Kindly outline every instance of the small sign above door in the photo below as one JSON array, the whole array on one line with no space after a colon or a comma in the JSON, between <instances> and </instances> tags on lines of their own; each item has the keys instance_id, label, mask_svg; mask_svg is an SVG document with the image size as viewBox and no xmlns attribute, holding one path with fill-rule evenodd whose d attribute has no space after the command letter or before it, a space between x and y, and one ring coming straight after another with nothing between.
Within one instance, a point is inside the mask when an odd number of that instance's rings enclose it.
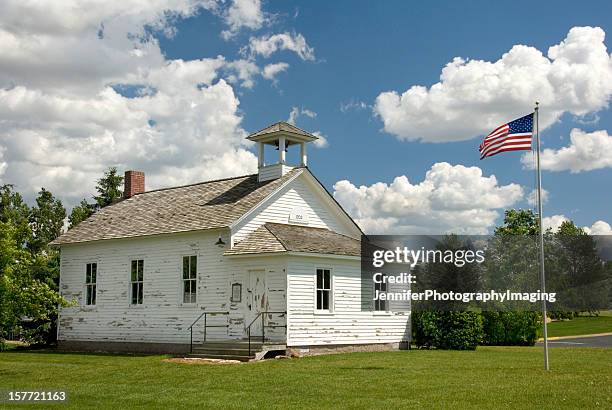
<instances>
[{"instance_id":1,"label":"small sign above door","mask_svg":"<svg viewBox=\"0 0 612 410\"><path fill-rule=\"evenodd\" d=\"M290 223L294 223L308 225L309 221L308 218L308 214L307 214L305 209L300 207L296 207L291 210L289 217L289 221Z\"/></svg>"}]
</instances>

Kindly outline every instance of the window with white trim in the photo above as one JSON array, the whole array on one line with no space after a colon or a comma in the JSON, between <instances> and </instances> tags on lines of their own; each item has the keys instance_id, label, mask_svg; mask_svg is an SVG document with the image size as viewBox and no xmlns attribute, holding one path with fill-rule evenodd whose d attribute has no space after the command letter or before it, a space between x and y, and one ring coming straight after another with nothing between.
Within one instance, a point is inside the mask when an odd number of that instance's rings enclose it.
<instances>
[{"instance_id":1,"label":"window with white trim","mask_svg":"<svg viewBox=\"0 0 612 410\"><path fill-rule=\"evenodd\" d=\"M183 259L182 271L183 293L183 304L191 304L196 303L197 293L197 256L193 255L194 256L184 256Z\"/></svg>"},{"instance_id":2,"label":"window with white trim","mask_svg":"<svg viewBox=\"0 0 612 410\"><path fill-rule=\"evenodd\" d=\"M317 268L316 273L316 309L318 310L329 311L330 309L332 299L331 278L331 270L324 268Z\"/></svg>"},{"instance_id":3,"label":"window with white trim","mask_svg":"<svg viewBox=\"0 0 612 410\"><path fill-rule=\"evenodd\" d=\"M132 260L131 263L130 288L130 303L133 305L138 305L143 304L143 293L144 271L144 260L140 259L138 260Z\"/></svg>"},{"instance_id":4,"label":"window with white trim","mask_svg":"<svg viewBox=\"0 0 612 410\"><path fill-rule=\"evenodd\" d=\"M86 292L86 296L85 305L95 305L96 303L97 264L98 263L86 263L86 277L85 282Z\"/></svg>"},{"instance_id":5,"label":"window with white trim","mask_svg":"<svg viewBox=\"0 0 612 410\"><path fill-rule=\"evenodd\" d=\"M387 292L387 285L386 278L387 280L387 275L383 273L380 277L380 282L374 282L374 296L379 295ZM374 311L388 311L388 300L374 299Z\"/></svg>"}]
</instances>

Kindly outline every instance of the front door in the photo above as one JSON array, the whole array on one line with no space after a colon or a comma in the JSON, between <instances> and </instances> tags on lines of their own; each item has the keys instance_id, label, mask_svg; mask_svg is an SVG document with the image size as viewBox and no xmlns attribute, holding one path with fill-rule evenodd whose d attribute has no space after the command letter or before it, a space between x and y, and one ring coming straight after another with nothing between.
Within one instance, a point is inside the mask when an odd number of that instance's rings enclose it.
<instances>
[{"instance_id":1,"label":"front door","mask_svg":"<svg viewBox=\"0 0 612 410\"><path fill-rule=\"evenodd\" d=\"M246 326L255 320L251 327L251 337L261 337L262 333L262 317L257 315L267 310L268 301L266 283L266 274L265 270L253 270L249 272L248 308L250 317Z\"/></svg>"}]
</instances>

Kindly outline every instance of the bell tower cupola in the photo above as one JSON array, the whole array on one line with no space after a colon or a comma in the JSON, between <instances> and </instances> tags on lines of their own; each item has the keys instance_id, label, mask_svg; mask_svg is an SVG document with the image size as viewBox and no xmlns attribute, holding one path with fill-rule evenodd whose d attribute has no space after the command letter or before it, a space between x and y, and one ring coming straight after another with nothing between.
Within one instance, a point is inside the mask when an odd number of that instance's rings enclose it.
<instances>
[{"instance_id":1,"label":"bell tower cupola","mask_svg":"<svg viewBox=\"0 0 612 410\"><path fill-rule=\"evenodd\" d=\"M307 167L307 155L306 144L315 141L318 137L290 124L286 122L278 122L268 127L250 135L246 139L257 143L258 161L258 178L260 182L280 178L296 166ZM286 154L289 148L300 145L300 164L287 164L286 158ZM267 165L264 157L265 145L273 146L278 152L278 157Z\"/></svg>"}]
</instances>

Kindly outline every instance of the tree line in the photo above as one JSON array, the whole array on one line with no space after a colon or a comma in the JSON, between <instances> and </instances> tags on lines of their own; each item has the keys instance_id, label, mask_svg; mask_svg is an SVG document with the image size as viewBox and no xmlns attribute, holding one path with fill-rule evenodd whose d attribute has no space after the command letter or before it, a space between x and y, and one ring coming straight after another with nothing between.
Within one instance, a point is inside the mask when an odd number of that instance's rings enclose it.
<instances>
[{"instance_id":1,"label":"tree line","mask_svg":"<svg viewBox=\"0 0 612 410\"><path fill-rule=\"evenodd\" d=\"M451 263L429 263L418 266L414 273L420 278L415 290L435 289L441 292L455 292L464 293L495 290L523 293L532 293L541 289L539 269L539 225L536 215L530 210L508 210L505 214L504 223L495 230L494 235L478 245L485 248L485 261L481 264L469 264L459 267ZM418 347L432 347L448 349L475 349L479 344L498 345L533 345L538 338L542 325L541 304L521 301L489 302L465 302L449 300L443 301L414 303L412 321L414 339ZM548 318L559 319L570 319L580 314L595 314L612 306L612 263L601 256L601 242L609 239L591 236L570 221L565 221L556 232L549 228L544 234L546 285L546 292L555 292L557 301L549 304ZM454 235L447 235L441 239L437 246L439 250L464 251L476 249L472 237L464 238Z\"/></svg>"},{"instance_id":2,"label":"tree line","mask_svg":"<svg viewBox=\"0 0 612 410\"><path fill-rule=\"evenodd\" d=\"M48 244L62 234L67 221L70 228L74 227L98 210L119 200L122 195L123 178L114 167L110 167L97 182L92 203L85 199L72 209L67 219L67 211L61 201L48 190L43 188L39 191L33 206L28 206L21 195L11 183L0 186L0 350L4 345L4 340L17 333L21 339L33 344L50 344L56 341L56 323L58 306L67 306L71 303L59 295L60 251Z\"/></svg>"}]
</instances>

